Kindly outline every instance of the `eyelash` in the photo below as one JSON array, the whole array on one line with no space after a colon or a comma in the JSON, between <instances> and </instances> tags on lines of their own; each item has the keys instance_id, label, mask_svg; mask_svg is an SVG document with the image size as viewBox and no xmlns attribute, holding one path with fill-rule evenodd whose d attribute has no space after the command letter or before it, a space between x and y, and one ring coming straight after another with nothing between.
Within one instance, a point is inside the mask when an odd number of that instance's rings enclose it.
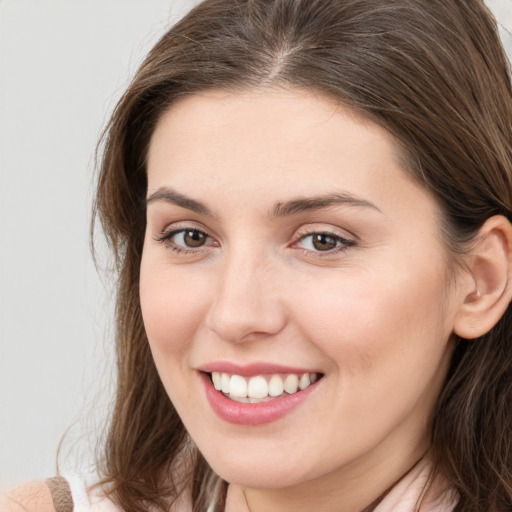
<instances>
[{"instance_id":1,"label":"eyelash","mask_svg":"<svg viewBox=\"0 0 512 512\"><path fill-rule=\"evenodd\" d=\"M300 235L296 241L288 246L301 251L310 257L322 257L330 255L334 255L348 250L356 245L356 242L331 232L322 230L310 231ZM196 228L179 228L164 232L154 238L157 242L162 243L169 249L177 253L182 253L187 254L192 253L196 254L204 249L204 245L194 248L178 245L172 241L173 237L181 233L194 233L206 237L206 239L213 239L205 232ZM313 236L323 236L331 238L336 245L334 248L323 251L319 250L314 250L298 247L298 244Z\"/></svg>"},{"instance_id":2,"label":"eyelash","mask_svg":"<svg viewBox=\"0 0 512 512\"><path fill-rule=\"evenodd\" d=\"M310 237L319 236L325 236L331 238L336 245L334 248L325 251L306 249L298 247L296 248L302 251L310 257L323 257L335 255L348 250L356 245L356 242L335 233L323 230L319 230L317 231L309 231L299 236L298 240L290 245L293 247Z\"/></svg>"},{"instance_id":3,"label":"eyelash","mask_svg":"<svg viewBox=\"0 0 512 512\"><path fill-rule=\"evenodd\" d=\"M191 232L201 235L207 238L211 238L208 234L201 230L196 228L180 228L165 232L162 233L155 238L156 241L162 243L169 249L177 253L182 253L186 254L191 253L196 253L201 250L202 250L203 246L197 248L188 248L185 246L180 246L175 244L172 240L177 234Z\"/></svg>"}]
</instances>

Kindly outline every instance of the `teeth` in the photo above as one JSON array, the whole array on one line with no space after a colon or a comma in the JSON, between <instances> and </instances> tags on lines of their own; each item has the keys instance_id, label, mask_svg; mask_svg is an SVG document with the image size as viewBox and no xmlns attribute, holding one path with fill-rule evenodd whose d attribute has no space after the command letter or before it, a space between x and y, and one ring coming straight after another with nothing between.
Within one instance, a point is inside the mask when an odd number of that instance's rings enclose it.
<instances>
[{"instance_id":1,"label":"teeth","mask_svg":"<svg viewBox=\"0 0 512 512\"><path fill-rule=\"evenodd\" d=\"M275 397L281 396L285 393L289 395L305 389L318 380L318 374L314 373L307 373L300 375L295 374L264 376L261 375L248 378L237 375L232 375L221 372L212 372L211 376L214 388L236 401L252 403L269 400Z\"/></svg>"},{"instance_id":2,"label":"teeth","mask_svg":"<svg viewBox=\"0 0 512 512\"><path fill-rule=\"evenodd\" d=\"M229 394L233 397L241 397L239 398L247 397L247 390L248 386L246 380L242 377L238 375L232 375L230 381L230 385Z\"/></svg>"},{"instance_id":3,"label":"teeth","mask_svg":"<svg viewBox=\"0 0 512 512\"><path fill-rule=\"evenodd\" d=\"M214 385L215 389L220 391L222 388L222 381L221 374L218 372L213 372L212 375L212 381Z\"/></svg>"},{"instance_id":4,"label":"teeth","mask_svg":"<svg viewBox=\"0 0 512 512\"><path fill-rule=\"evenodd\" d=\"M306 389L311 383L310 379L309 374L303 374L300 379L299 384L299 388L302 390Z\"/></svg>"},{"instance_id":5,"label":"teeth","mask_svg":"<svg viewBox=\"0 0 512 512\"><path fill-rule=\"evenodd\" d=\"M256 376L258 377L253 377L249 379L248 388L248 396L251 398L263 398L268 396L268 386L267 382L265 378L261 376Z\"/></svg>"},{"instance_id":6,"label":"teeth","mask_svg":"<svg viewBox=\"0 0 512 512\"><path fill-rule=\"evenodd\" d=\"M292 394L296 392L298 388L299 379L297 375L293 374L289 374L286 378L284 382L284 389L287 393Z\"/></svg>"},{"instance_id":7,"label":"teeth","mask_svg":"<svg viewBox=\"0 0 512 512\"><path fill-rule=\"evenodd\" d=\"M284 388L283 382L280 376L276 375L273 375L270 380L269 383L269 395L272 397L276 397L282 395Z\"/></svg>"},{"instance_id":8,"label":"teeth","mask_svg":"<svg viewBox=\"0 0 512 512\"><path fill-rule=\"evenodd\" d=\"M228 374L224 373L222 373L221 376L221 389L223 393L227 393L227 395L230 391L230 377Z\"/></svg>"}]
</instances>

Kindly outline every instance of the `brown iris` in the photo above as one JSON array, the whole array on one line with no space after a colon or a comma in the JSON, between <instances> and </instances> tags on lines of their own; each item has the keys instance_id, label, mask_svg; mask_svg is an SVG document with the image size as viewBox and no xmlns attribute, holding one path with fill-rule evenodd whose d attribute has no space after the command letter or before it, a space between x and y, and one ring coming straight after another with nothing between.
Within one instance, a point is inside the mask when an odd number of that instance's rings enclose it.
<instances>
[{"instance_id":1,"label":"brown iris","mask_svg":"<svg viewBox=\"0 0 512 512\"><path fill-rule=\"evenodd\" d=\"M327 251L336 248L337 240L333 236L326 234L321 233L313 235L312 243L315 249L319 251Z\"/></svg>"},{"instance_id":2,"label":"brown iris","mask_svg":"<svg viewBox=\"0 0 512 512\"><path fill-rule=\"evenodd\" d=\"M185 245L188 247L194 248L203 246L205 243L208 236L203 233L196 230L189 230L184 232L183 238Z\"/></svg>"}]
</instances>

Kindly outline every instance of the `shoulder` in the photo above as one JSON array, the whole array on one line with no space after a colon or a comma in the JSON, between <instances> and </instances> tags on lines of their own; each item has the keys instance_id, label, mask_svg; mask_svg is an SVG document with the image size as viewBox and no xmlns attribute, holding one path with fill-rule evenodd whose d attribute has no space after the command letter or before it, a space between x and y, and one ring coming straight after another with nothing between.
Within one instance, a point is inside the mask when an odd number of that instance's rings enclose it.
<instances>
[{"instance_id":1,"label":"shoulder","mask_svg":"<svg viewBox=\"0 0 512 512\"><path fill-rule=\"evenodd\" d=\"M105 496L97 486L88 487L86 479L78 475L66 475L66 477L61 476L23 485L14 489L0 494L0 512L62 512L66 511L83 512L124 512Z\"/></svg>"},{"instance_id":2,"label":"shoulder","mask_svg":"<svg viewBox=\"0 0 512 512\"><path fill-rule=\"evenodd\" d=\"M0 494L0 510L3 512L56 512L50 490L45 482L33 482L16 488L10 491Z\"/></svg>"}]
</instances>

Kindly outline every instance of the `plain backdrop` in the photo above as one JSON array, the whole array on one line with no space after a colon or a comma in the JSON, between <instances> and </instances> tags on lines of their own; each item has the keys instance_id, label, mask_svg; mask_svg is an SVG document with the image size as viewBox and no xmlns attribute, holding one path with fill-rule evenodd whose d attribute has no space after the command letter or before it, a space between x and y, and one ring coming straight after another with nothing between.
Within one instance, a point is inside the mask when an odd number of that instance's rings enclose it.
<instances>
[{"instance_id":1,"label":"plain backdrop","mask_svg":"<svg viewBox=\"0 0 512 512\"><path fill-rule=\"evenodd\" d=\"M87 445L86 431L97 426L108 402L111 367L111 331L108 327L112 302L107 281L98 278L89 250L89 222L91 207L95 144L111 110L143 57L164 31L196 2L188 0L5 0L0 3L0 486L5 487L30 479L54 475L58 442L67 429L71 428L63 448L63 465L75 464L66 456L71 444Z\"/></svg>"},{"instance_id":2,"label":"plain backdrop","mask_svg":"<svg viewBox=\"0 0 512 512\"><path fill-rule=\"evenodd\" d=\"M197 1L190 0L0 0L0 488L9 487L19 482L54 475L58 443L67 429L61 460L65 468L88 463L94 436L108 410L112 381L112 335L110 323L112 303L108 280L98 278L89 250L89 222L91 206L95 144L112 108L144 55L163 32ZM512 0L489 0L503 26L512 29ZM502 29L506 44L512 53L512 38Z\"/></svg>"}]
</instances>

